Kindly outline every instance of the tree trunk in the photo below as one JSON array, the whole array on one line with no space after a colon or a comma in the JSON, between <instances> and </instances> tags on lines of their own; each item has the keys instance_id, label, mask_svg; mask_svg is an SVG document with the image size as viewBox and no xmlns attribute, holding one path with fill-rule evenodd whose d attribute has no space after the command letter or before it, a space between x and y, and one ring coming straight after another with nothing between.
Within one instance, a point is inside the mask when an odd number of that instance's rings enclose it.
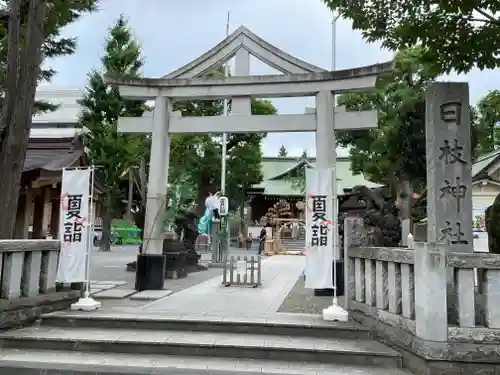
<instances>
[{"instance_id":1,"label":"tree trunk","mask_svg":"<svg viewBox=\"0 0 500 375\"><path fill-rule=\"evenodd\" d=\"M202 216L204 214L205 210L205 201L209 194L210 193L215 193L215 191L211 192L211 187L208 178L203 178L202 176L201 180L201 184L200 182L198 186L197 199L197 206L195 211L198 216Z\"/></svg>"},{"instance_id":2,"label":"tree trunk","mask_svg":"<svg viewBox=\"0 0 500 375\"><path fill-rule=\"evenodd\" d=\"M143 157L140 161L139 173L140 187L141 200L141 204L145 207L145 203L147 194L146 192L147 188L147 184L146 177L147 179L146 172L146 163L144 158Z\"/></svg>"},{"instance_id":3,"label":"tree trunk","mask_svg":"<svg viewBox=\"0 0 500 375\"><path fill-rule=\"evenodd\" d=\"M37 83L41 61L41 47L44 40L44 24L45 0L30 0L28 19L26 24L23 44L20 39L20 0L11 0L11 12L9 22L9 41L6 93L0 126L0 210L5 213L17 212L17 208L21 177L28 143ZM0 238L9 239L13 237L16 219L15 215L3 214L0 218ZM25 46L21 52L21 45Z\"/></svg>"},{"instance_id":4,"label":"tree trunk","mask_svg":"<svg viewBox=\"0 0 500 375\"><path fill-rule=\"evenodd\" d=\"M102 227L102 235L100 245L100 251L104 251L108 252L111 251L111 225L112 221L113 207L107 201L104 208Z\"/></svg>"},{"instance_id":5,"label":"tree trunk","mask_svg":"<svg viewBox=\"0 0 500 375\"><path fill-rule=\"evenodd\" d=\"M133 172L132 168L129 168L128 175L129 178L128 193L127 207L126 218L127 220L132 221L133 219L132 207L133 195L134 179Z\"/></svg>"},{"instance_id":6,"label":"tree trunk","mask_svg":"<svg viewBox=\"0 0 500 375\"><path fill-rule=\"evenodd\" d=\"M245 187L246 186L242 185L241 190L240 209L240 233L244 233L245 229Z\"/></svg>"}]
</instances>

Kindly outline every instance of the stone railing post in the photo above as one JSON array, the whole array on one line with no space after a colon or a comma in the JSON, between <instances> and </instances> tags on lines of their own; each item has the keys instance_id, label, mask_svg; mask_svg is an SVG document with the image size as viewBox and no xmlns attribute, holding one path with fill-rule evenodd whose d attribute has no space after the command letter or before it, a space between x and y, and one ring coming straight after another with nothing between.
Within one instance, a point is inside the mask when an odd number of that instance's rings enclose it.
<instances>
[{"instance_id":1,"label":"stone railing post","mask_svg":"<svg viewBox=\"0 0 500 375\"><path fill-rule=\"evenodd\" d=\"M2 298L11 299L21 298L21 283L23 274L24 252L6 252L1 255L4 255L3 264L3 269L1 275L2 276L1 283L2 281L0 295L1 293Z\"/></svg>"},{"instance_id":2,"label":"stone railing post","mask_svg":"<svg viewBox=\"0 0 500 375\"><path fill-rule=\"evenodd\" d=\"M365 245L366 239L363 218L357 217L346 217L344 220L344 275L345 289L344 296L346 303L345 308L348 309L349 305L349 301L355 294L355 283L354 261L348 257L348 251L350 246L360 246Z\"/></svg>"},{"instance_id":3,"label":"stone railing post","mask_svg":"<svg viewBox=\"0 0 500 375\"><path fill-rule=\"evenodd\" d=\"M28 297L34 297L38 295L40 290L40 278L42 262L42 251L31 251L24 254L24 267L23 272L24 278L23 283L21 286L22 291L22 295Z\"/></svg>"},{"instance_id":4,"label":"stone railing post","mask_svg":"<svg viewBox=\"0 0 500 375\"><path fill-rule=\"evenodd\" d=\"M447 307L447 280L446 257L446 245L437 243L415 242L414 246L415 258L414 268L415 282L415 312L416 336L424 340L439 342L446 342L448 338Z\"/></svg>"},{"instance_id":5,"label":"stone railing post","mask_svg":"<svg viewBox=\"0 0 500 375\"><path fill-rule=\"evenodd\" d=\"M40 292L46 294L51 293L56 291L56 282L58 262L59 255L59 251L48 251L44 253L42 259L40 281Z\"/></svg>"}]
</instances>

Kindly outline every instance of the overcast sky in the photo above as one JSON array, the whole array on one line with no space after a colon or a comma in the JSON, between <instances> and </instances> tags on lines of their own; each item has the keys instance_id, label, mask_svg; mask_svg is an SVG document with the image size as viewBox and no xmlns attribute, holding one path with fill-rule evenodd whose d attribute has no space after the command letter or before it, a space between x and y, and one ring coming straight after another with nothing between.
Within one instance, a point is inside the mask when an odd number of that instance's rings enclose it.
<instances>
[{"instance_id":1,"label":"overcast sky","mask_svg":"<svg viewBox=\"0 0 500 375\"><path fill-rule=\"evenodd\" d=\"M50 85L54 87L83 88L86 84L86 75L92 68L99 68L104 42L109 28L121 13L127 17L142 47L145 60L144 72L146 76L155 77L164 75L194 59L221 41L225 36L227 10L231 11L230 32L242 24L270 43L299 58L328 69L332 68L332 40L331 14L320 0L254 0L250 1L234 0L102 0L100 11L85 17L79 22L71 25L64 31L65 35L78 37L78 49L74 55L57 59L49 64L59 72ZM352 31L350 21L338 20L337 25L337 69L350 68L386 61L392 58L392 53L380 49L378 45L365 43L359 33ZM276 155L281 144L285 145L291 155L300 155L305 148L311 155L315 154L314 137L312 133L270 134L264 142L264 155L269 156ZM500 71L474 71L466 76L460 76L458 80L470 82L471 101L475 102L487 92L500 86ZM273 100L281 113L303 113L305 106L314 104L311 97ZM277 72L254 59L251 64L251 74L272 74ZM457 80L456 75L450 79Z\"/></svg>"}]
</instances>

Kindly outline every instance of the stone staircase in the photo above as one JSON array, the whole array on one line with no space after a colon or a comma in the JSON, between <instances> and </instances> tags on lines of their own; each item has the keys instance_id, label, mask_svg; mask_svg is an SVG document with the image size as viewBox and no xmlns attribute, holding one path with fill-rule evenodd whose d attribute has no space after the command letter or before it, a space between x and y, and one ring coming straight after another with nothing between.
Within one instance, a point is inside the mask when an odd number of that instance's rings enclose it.
<instances>
[{"instance_id":1,"label":"stone staircase","mask_svg":"<svg viewBox=\"0 0 500 375\"><path fill-rule=\"evenodd\" d=\"M216 375L254 374L341 375L398 375L409 374L402 368L402 358L396 351L372 339L368 330L353 323L340 323L324 322L317 316L293 314L276 314L271 317L241 318L223 318L183 316L166 317L158 314L130 314L112 311L84 313L62 312L45 315L35 326L11 331L1 334L0 371L1 375L58 375L165 374Z\"/></svg>"},{"instance_id":2,"label":"stone staircase","mask_svg":"<svg viewBox=\"0 0 500 375\"><path fill-rule=\"evenodd\" d=\"M295 253L302 254L305 248L305 231L301 230L298 235L297 238L282 238L281 242L283 251L286 253Z\"/></svg>"}]
</instances>

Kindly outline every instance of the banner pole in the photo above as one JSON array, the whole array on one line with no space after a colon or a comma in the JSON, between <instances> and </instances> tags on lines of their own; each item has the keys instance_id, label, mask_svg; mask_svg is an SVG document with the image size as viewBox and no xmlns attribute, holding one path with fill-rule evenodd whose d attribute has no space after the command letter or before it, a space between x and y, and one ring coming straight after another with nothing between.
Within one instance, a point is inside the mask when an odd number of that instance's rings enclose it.
<instances>
[{"instance_id":1,"label":"banner pole","mask_svg":"<svg viewBox=\"0 0 500 375\"><path fill-rule=\"evenodd\" d=\"M89 210L87 219L88 221L87 241L86 246L86 289L85 298L90 298L90 286L91 278L90 274L91 266L91 257L92 241L92 237L94 229L94 224L93 205L94 197L95 167L91 165L90 170L91 175L90 182Z\"/></svg>"},{"instance_id":2,"label":"banner pole","mask_svg":"<svg viewBox=\"0 0 500 375\"><path fill-rule=\"evenodd\" d=\"M86 267L86 288L84 293L84 297L79 299L79 301L71 305L71 310L94 311L102 306L101 302L95 301L90 295L91 271L91 259L92 239L94 225L93 224L94 219L93 210L95 174L95 166L93 165L89 167L90 173L90 178L89 197L87 219L86 251L85 255Z\"/></svg>"},{"instance_id":3,"label":"banner pole","mask_svg":"<svg viewBox=\"0 0 500 375\"><path fill-rule=\"evenodd\" d=\"M330 181L328 195L332 194L333 198L332 201L333 205L332 210L333 218L329 219L332 223L333 241L332 240L333 256L332 263L333 271L332 269L333 295L332 305L322 311L323 319L327 321L338 321L343 322L348 321L348 315L347 306L344 308L338 304L337 275L337 271L338 253L336 249L339 245L337 240L338 226L338 205L337 178L336 169L333 168L329 168L328 172ZM335 168L336 168L336 161L335 163Z\"/></svg>"},{"instance_id":4,"label":"banner pole","mask_svg":"<svg viewBox=\"0 0 500 375\"><path fill-rule=\"evenodd\" d=\"M337 285L337 236L338 220L337 205L338 197L336 175L336 168L330 168L329 171L330 180L333 181L332 192L333 198L332 203L333 219L328 219L332 221L333 241L333 247L332 252L333 258L332 262L333 272L333 305L337 305L338 301L337 296L338 296Z\"/></svg>"}]
</instances>

